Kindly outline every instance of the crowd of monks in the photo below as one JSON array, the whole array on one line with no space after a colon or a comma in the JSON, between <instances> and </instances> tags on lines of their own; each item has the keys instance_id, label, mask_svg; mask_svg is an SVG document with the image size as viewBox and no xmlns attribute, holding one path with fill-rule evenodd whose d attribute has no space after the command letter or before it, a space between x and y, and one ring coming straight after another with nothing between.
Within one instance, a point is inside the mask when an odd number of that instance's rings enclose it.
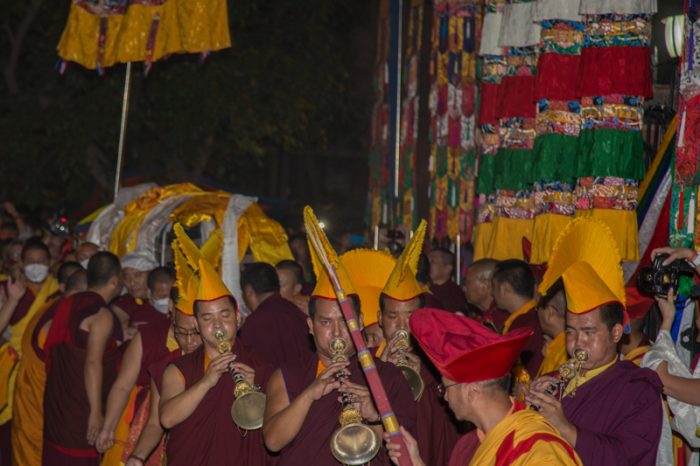
<instances>
[{"instance_id":1,"label":"crowd of monks","mask_svg":"<svg viewBox=\"0 0 700 466\"><path fill-rule=\"evenodd\" d=\"M4 330L0 355L0 466L162 465L331 466L340 464L329 448L342 411L349 403L383 444L369 465L408 464L419 465L630 465L685 464L682 440L672 435L663 399L669 374L639 366L651 344L640 323L654 302L625 287L615 241L605 224L589 219L576 219L561 235L545 271L518 260L480 260L469 266L461 287L453 281L453 255L439 248L424 255L426 223L422 222L399 257L378 250L354 249L339 256L311 245L306 250L315 280L311 287L305 280L304 261L285 261L275 265L255 261L241 267L241 296L237 300L220 277L222 237L216 230L202 245L195 244L178 224L174 226L173 268L158 265L150 255L137 251L118 257L86 242L53 263L49 248L36 238L23 242L18 262L4 264L6 275L0 282L0 330ZM388 435L367 382L339 303L338 285L349 300L400 429L398 435ZM266 395L262 428L247 430L232 420L231 408L241 381ZM339 282L334 284L322 259L330 253ZM664 328L671 320L672 295L662 308ZM420 386L407 382L406 370L419 375ZM341 358L331 342L346 341ZM401 331L410 333L408 345Z\"/></svg>"}]
</instances>

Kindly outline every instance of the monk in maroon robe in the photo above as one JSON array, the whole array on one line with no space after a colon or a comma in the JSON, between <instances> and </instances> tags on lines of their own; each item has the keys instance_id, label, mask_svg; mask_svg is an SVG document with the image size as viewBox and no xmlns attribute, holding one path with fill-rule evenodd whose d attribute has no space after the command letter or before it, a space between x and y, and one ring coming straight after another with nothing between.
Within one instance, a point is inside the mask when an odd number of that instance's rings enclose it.
<instances>
[{"instance_id":1,"label":"monk in maroon robe","mask_svg":"<svg viewBox=\"0 0 700 466\"><path fill-rule=\"evenodd\" d=\"M464 310L467 306L467 300L460 286L452 280L454 269L454 256L449 250L443 249L435 249L430 252L428 257L430 265L430 290L433 295L442 305L442 309L455 312Z\"/></svg>"},{"instance_id":2,"label":"monk in maroon robe","mask_svg":"<svg viewBox=\"0 0 700 466\"><path fill-rule=\"evenodd\" d=\"M362 369L355 355L346 324L336 300L312 297L309 306L310 316L317 352L304 366L286 366L275 371L268 384L268 401L263 430L267 447L273 451L280 451L279 466L311 465L322 466L337 466L338 462L331 453L330 443L333 433L339 428L338 419L343 407L338 400L340 389L352 396L361 415L380 436L382 431L381 423L366 385ZM399 370L394 366L375 359L378 372L399 423L410 431L415 432L416 411L411 391ZM333 362L329 346L332 338L342 338L347 344L346 354L347 362ZM385 451L382 447L376 457L371 461L371 465L387 465L391 464ZM349 372L348 378L342 384L333 377L341 370Z\"/></svg>"},{"instance_id":3,"label":"monk in maroon robe","mask_svg":"<svg viewBox=\"0 0 700 466\"><path fill-rule=\"evenodd\" d=\"M276 270L270 264L258 262L246 265L241 276L241 286L245 303L252 312L239 331L239 338L257 354L275 367L281 367L289 365L301 365L313 355L313 349L305 314L293 303L285 299L279 294L280 284Z\"/></svg>"},{"instance_id":4,"label":"monk in maroon robe","mask_svg":"<svg viewBox=\"0 0 700 466\"><path fill-rule=\"evenodd\" d=\"M413 312L422 306L422 295L406 300L393 299L385 294L381 294L378 321L384 335L384 342L375 352L378 359L395 364L407 364L419 373L424 385L423 393L415 402L417 415L416 422L416 439L423 458L429 465L442 466L447 464L452 449L459 437L458 427L438 391L439 379L434 368L418 347L417 351L414 347L402 348L401 339L396 337L396 332L403 329L409 331L409 319Z\"/></svg>"},{"instance_id":5,"label":"monk in maroon robe","mask_svg":"<svg viewBox=\"0 0 700 466\"><path fill-rule=\"evenodd\" d=\"M638 366L628 361L619 361L616 348L623 332L623 310L619 303L606 304L584 313L567 312L567 349L571 355L575 349L583 349L589 353L588 361L582 364L583 372L565 386L562 402L543 391L557 379L551 376L543 376L533 382L526 399L531 404L539 407L539 411L561 432L563 437L573 446L585 465L622 465L651 466L656 464L664 413L661 400L662 384L655 372ZM572 309L572 301L567 291L567 305Z\"/></svg>"},{"instance_id":6,"label":"monk in maroon robe","mask_svg":"<svg viewBox=\"0 0 700 466\"><path fill-rule=\"evenodd\" d=\"M259 385L265 392L267 380L273 369L236 338L238 322L238 306L230 292L225 286L211 264L200 259L198 274L199 284L194 306L195 321L203 343L199 349L176 360L167 367L163 376L160 409L160 419L163 427L170 430L166 451L169 466L189 466L221 464L234 464L242 466L262 466L270 463L271 458L265 449L260 430L248 431L241 430L232 420L230 409L234 400L234 383L230 372L237 371L249 385ZM222 352L218 351L221 343Z\"/></svg>"},{"instance_id":7,"label":"monk in maroon robe","mask_svg":"<svg viewBox=\"0 0 700 466\"><path fill-rule=\"evenodd\" d=\"M103 405L116 374L117 358L117 342L122 339L121 329L116 318L107 306L121 288L119 259L111 253L101 252L91 258L88 269L88 291L76 294L64 300L54 316L44 349L47 359L47 377L44 402L45 418L42 462L46 465L99 465L99 456L94 446L103 418Z\"/></svg>"}]
</instances>

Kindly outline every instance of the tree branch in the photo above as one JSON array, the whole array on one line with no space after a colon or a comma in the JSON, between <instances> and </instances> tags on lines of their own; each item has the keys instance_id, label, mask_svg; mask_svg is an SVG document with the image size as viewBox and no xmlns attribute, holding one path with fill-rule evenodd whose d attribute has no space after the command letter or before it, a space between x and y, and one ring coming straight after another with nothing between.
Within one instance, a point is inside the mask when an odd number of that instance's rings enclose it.
<instances>
[{"instance_id":1,"label":"tree branch","mask_svg":"<svg viewBox=\"0 0 700 466\"><path fill-rule=\"evenodd\" d=\"M16 73L23 46L24 40L32 25L44 0L31 0L27 11L17 27L16 33L12 35L10 55L7 64L4 69L4 77L10 94L17 94L19 91L19 87ZM11 35L10 28L8 24L7 29Z\"/></svg>"}]
</instances>

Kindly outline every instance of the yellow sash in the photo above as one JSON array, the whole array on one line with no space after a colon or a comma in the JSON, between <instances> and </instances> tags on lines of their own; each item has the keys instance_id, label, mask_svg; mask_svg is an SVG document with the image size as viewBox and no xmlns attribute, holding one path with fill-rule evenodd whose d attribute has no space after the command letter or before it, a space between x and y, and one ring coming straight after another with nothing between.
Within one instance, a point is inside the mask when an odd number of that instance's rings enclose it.
<instances>
[{"instance_id":1,"label":"yellow sash","mask_svg":"<svg viewBox=\"0 0 700 466\"><path fill-rule=\"evenodd\" d=\"M43 309L36 313L26 327L22 341L23 357L18 367L13 402L12 447L14 466L37 466L41 464L41 454L43 438L43 403L46 374L44 362L32 348L32 335L42 316L50 307L54 301L46 303ZM45 336L40 335L38 344L42 349Z\"/></svg>"},{"instance_id":2,"label":"yellow sash","mask_svg":"<svg viewBox=\"0 0 700 466\"><path fill-rule=\"evenodd\" d=\"M623 360L630 361L636 364L636 365L640 365L643 357L652 347L648 345L643 345L635 348L625 355L624 354Z\"/></svg>"},{"instance_id":3,"label":"yellow sash","mask_svg":"<svg viewBox=\"0 0 700 466\"><path fill-rule=\"evenodd\" d=\"M504 336L509 330L512 324L518 317L525 314L535 307L535 300L531 300L526 303L520 308L510 315L504 324L503 331Z\"/></svg>"},{"instance_id":4,"label":"yellow sash","mask_svg":"<svg viewBox=\"0 0 700 466\"><path fill-rule=\"evenodd\" d=\"M58 290L58 284L55 278L49 276L45 281L36 296L26 315L16 324L12 326L12 333L9 343L18 354L20 360L22 356L22 340L25 330L35 314L46 305L48 298ZM5 408L0 411L0 426L12 419L12 406L15 382L17 374L17 366L11 371L8 382ZM0 405L3 404L0 398Z\"/></svg>"},{"instance_id":5,"label":"yellow sash","mask_svg":"<svg viewBox=\"0 0 700 466\"><path fill-rule=\"evenodd\" d=\"M566 339L565 332L562 331L558 336L553 339L547 347L543 361L538 371L537 376L538 377L558 370L561 365L568 360L568 355L566 347Z\"/></svg>"},{"instance_id":6,"label":"yellow sash","mask_svg":"<svg viewBox=\"0 0 700 466\"><path fill-rule=\"evenodd\" d=\"M565 395L567 396L575 390L602 373L613 365L618 360L614 359L611 362L603 366L587 371L584 376L578 375L568 382L567 386L565 390Z\"/></svg>"},{"instance_id":7,"label":"yellow sash","mask_svg":"<svg viewBox=\"0 0 700 466\"><path fill-rule=\"evenodd\" d=\"M475 453L470 465L475 466L489 466L499 464L508 464L512 466L535 465L551 465L578 466L582 464L578 456L559 434L556 429L545 420L540 414L528 409L523 409L505 417L488 433Z\"/></svg>"}]
</instances>

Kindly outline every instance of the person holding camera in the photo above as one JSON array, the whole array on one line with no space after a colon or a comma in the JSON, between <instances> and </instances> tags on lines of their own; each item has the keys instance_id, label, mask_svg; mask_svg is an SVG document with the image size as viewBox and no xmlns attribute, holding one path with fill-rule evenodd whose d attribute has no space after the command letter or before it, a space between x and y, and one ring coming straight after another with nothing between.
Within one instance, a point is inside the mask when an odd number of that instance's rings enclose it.
<instances>
[{"instance_id":1,"label":"person holding camera","mask_svg":"<svg viewBox=\"0 0 700 466\"><path fill-rule=\"evenodd\" d=\"M667 398L669 408L673 414L672 428L682 436L691 450L690 458L687 458L687 464L697 464L699 455L700 439L697 435L697 427L700 422L700 371L697 366L700 353L693 356L689 364L679 353L671 335L672 328L676 317L676 300L678 296L677 286L672 286L665 292L665 296L657 294L656 298L662 317L658 335L653 346L644 357L641 365L654 369L663 383L663 392ZM674 248L666 247L655 249L652 253L652 260L668 255L659 265L665 267L683 261L693 265L697 274L700 260L696 251L688 248ZM694 317L690 334L698 335L699 325L697 304L691 304L692 308L686 307L686 311L694 308Z\"/></svg>"}]
</instances>

